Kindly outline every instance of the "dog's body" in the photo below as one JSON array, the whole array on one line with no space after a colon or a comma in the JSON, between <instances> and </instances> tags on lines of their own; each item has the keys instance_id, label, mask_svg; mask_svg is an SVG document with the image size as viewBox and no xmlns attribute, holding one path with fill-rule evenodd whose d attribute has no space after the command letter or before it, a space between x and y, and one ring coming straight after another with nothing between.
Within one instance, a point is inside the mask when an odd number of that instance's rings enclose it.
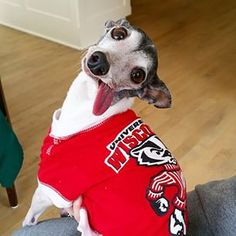
<instances>
[{"instance_id":1,"label":"dog's body","mask_svg":"<svg viewBox=\"0 0 236 236\"><path fill-rule=\"evenodd\" d=\"M97 235L96 231L105 236L116 236L145 235L149 236L162 235L186 235L186 200L185 183L180 169L177 163L165 146L156 136L146 124L130 110L134 96L148 101L158 107L170 107L171 98L168 89L162 81L156 76L157 63L156 50L150 39L140 30L133 27L125 20L115 22L108 22L106 26L106 33L97 45L91 47L83 60L82 71L73 83L61 108L54 113L52 126L49 134L46 138L42 147L41 160L38 176L39 185L34 195L31 207L22 225L31 225L36 223L38 218L46 208L52 204L60 208L74 207L75 218L79 221L79 229L84 236ZM81 203L83 207L79 210Z\"/></svg>"}]
</instances>

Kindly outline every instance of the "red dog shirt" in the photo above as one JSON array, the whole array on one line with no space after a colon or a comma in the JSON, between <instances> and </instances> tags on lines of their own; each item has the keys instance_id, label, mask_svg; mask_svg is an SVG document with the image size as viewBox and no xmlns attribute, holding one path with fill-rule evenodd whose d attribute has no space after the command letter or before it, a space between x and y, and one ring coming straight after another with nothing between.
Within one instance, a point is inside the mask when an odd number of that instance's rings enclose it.
<instances>
[{"instance_id":1,"label":"red dog shirt","mask_svg":"<svg viewBox=\"0 0 236 236\"><path fill-rule=\"evenodd\" d=\"M185 182L176 160L161 141L139 117L132 111L128 111L111 117L100 124L65 139L57 139L47 136L44 141L41 152L41 162L39 167L38 178L40 183L49 187L61 195L67 201L72 202L82 195L83 203L89 214L89 219L91 227L104 236L151 236L186 235L186 195Z\"/></svg>"}]
</instances>

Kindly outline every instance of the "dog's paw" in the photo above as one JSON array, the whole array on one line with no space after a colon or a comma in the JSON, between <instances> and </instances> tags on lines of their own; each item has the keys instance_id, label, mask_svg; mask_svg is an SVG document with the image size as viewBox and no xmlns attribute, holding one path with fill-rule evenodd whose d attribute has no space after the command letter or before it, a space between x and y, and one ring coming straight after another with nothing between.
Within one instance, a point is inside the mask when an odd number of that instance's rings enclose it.
<instances>
[{"instance_id":1,"label":"dog's paw","mask_svg":"<svg viewBox=\"0 0 236 236\"><path fill-rule=\"evenodd\" d=\"M37 219L33 216L26 216L22 224L23 227L27 226L31 226L37 224Z\"/></svg>"}]
</instances>

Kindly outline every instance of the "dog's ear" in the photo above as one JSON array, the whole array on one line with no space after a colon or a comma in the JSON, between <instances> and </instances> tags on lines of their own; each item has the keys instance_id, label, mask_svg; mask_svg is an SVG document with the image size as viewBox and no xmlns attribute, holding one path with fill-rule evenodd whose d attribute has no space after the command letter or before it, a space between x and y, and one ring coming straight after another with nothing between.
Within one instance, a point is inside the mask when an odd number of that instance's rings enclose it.
<instances>
[{"instance_id":1,"label":"dog's ear","mask_svg":"<svg viewBox=\"0 0 236 236\"><path fill-rule=\"evenodd\" d=\"M144 100L148 101L149 104L153 104L155 107L160 108L167 108L171 107L171 95L168 88L167 87L164 82L160 80L156 74L151 78L151 79L138 93L138 97L139 97Z\"/></svg>"},{"instance_id":2,"label":"dog's ear","mask_svg":"<svg viewBox=\"0 0 236 236\"><path fill-rule=\"evenodd\" d=\"M130 28L130 23L124 18L117 20L116 23L117 25L122 26L128 28Z\"/></svg>"},{"instance_id":3,"label":"dog's ear","mask_svg":"<svg viewBox=\"0 0 236 236\"><path fill-rule=\"evenodd\" d=\"M123 18L116 21L117 22L110 20L106 21L105 25L105 29L107 33L111 28L113 28L115 26L122 26L128 28L130 28L130 24L129 23L126 19Z\"/></svg>"},{"instance_id":4,"label":"dog's ear","mask_svg":"<svg viewBox=\"0 0 236 236\"><path fill-rule=\"evenodd\" d=\"M116 24L116 22L112 21L113 20L109 20L105 22L105 29L107 33L112 27L114 27Z\"/></svg>"}]
</instances>

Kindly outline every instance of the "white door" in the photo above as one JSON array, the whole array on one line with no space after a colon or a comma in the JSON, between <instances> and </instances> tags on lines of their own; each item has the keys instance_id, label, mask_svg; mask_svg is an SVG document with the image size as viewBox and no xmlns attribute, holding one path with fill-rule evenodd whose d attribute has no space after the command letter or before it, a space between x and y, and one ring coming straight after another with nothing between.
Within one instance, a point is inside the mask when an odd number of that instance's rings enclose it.
<instances>
[{"instance_id":1,"label":"white door","mask_svg":"<svg viewBox=\"0 0 236 236\"><path fill-rule=\"evenodd\" d=\"M96 42L103 31L103 26L106 20L111 19L116 20L116 19L125 17L131 13L130 0L50 0L0 0L0 23L20 30L52 40L76 48L83 48Z\"/></svg>"}]
</instances>

